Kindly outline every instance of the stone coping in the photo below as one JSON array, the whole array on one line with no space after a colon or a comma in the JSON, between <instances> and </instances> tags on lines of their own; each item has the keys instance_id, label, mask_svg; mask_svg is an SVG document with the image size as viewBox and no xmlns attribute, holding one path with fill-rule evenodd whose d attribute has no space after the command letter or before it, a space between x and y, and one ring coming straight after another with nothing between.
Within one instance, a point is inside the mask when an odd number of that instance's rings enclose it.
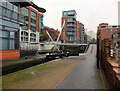
<instances>
[{"instance_id":1,"label":"stone coping","mask_svg":"<svg viewBox=\"0 0 120 91\"><path fill-rule=\"evenodd\" d=\"M116 73L116 76L120 82L120 64L119 66L118 62L115 61L115 59L108 57L107 60L111 65L113 67L113 71Z\"/></svg>"}]
</instances>

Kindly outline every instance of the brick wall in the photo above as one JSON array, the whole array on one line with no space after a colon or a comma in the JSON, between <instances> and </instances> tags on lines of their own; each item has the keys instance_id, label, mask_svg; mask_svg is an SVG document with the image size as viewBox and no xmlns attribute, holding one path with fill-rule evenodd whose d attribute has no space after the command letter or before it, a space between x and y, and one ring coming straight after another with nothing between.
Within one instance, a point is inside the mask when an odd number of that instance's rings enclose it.
<instances>
[{"instance_id":1,"label":"brick wall","mask_svg":"<svg viewBox=\"0 0 120 91\"><path fill-rule=\"evenodd\" d=\"M99 58L102 68L103 69L107 79L109 83L111 88L114 89L120 89L120 81L119 76L120 72L119 74L119 69L120 69L118 64L119 63L115 62L114 58L112 58L109 56L110 44L111 44L110 40L106 39L102 41L100 41L100 43L99 48L100 46L99 50L100 48L99 53L99 57L101 58ZM113 70L116 69L117 69L117 71Z\"/></svg>"},{"instance_id":2,"label":"brick wall","mask_svg":"<svg viewBox=\"0 0 120 91\"><path fill-rule=\"evenodd\" d=\"M0 59L5 60L11 60L20 58L20 50L8 50L4 51L0 51L0 55L2 55L0 58Z\"/></svg>"}]
</instances>

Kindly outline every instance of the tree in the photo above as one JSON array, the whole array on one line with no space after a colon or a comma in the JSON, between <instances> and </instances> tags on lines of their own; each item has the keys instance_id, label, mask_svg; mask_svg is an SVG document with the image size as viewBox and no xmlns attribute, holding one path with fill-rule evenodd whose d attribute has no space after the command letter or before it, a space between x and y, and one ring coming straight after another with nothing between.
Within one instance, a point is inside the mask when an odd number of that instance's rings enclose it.
<instances>
[{"instance_id":1,"label":"tree","mask_svg":"<svg viewBox=\"0 0 120 91\"><path fill-rule=\"evenodd\" d=\"M43 34L43 41L45 41L49 39L49 36L47 34Z\"/></svg>"},{"instance_id":2,"label":"tree","mask_svg":"<svg viewBox=\"0 0 120 91\"><path fill-rule=\"evenodd\" d=\"M94 37L91 41L91 43L96 43L96 39Z\"/></svg>"}]
</instances>

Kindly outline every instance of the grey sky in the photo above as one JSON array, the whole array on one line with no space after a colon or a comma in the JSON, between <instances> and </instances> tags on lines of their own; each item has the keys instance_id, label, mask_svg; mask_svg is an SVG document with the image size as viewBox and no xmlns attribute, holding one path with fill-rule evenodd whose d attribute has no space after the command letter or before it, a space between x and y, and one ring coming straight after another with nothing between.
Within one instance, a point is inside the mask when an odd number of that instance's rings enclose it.
<instances>
[{"instance_id":1,"label":"grey sky","mask_svg":"<svg viewBox=\"0 0 120 91\"><path fill-rule=\"evenodd\" d=\"M44 15L44 24L47 26L57 29L59 29L60 32L61 27L61 23L62 11L67 10L76 10L77 14L77 20L84 24L88 31L92 31L96 32L97 30L97 28L98 24L103 22L108 23L111 25L115 25L118 24L118 1L120 1L120 0L58 0L60 1L56 0L33 0L33 2L39 6L40 7L41 7L45 8L47 12Z\"/></svg>"}]
</instances>

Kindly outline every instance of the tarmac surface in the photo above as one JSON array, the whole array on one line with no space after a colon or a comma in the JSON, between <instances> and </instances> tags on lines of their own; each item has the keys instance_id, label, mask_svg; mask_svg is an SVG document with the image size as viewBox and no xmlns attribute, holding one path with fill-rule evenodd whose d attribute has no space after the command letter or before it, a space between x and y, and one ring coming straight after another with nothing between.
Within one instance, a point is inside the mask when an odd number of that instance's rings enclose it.
<instances>
[{"instance_id":1,"label":"tarmac surface","mask_svg":"<svg viewBox=\"0 0 120 91\"><path fill-rule=\"evenodd\" d=\"M96 55L96 45L93 44L92 46L91 44L86 54L85 55L83 60L77 65L75 69L73 69L71 73L70 73L61 81L56 85L55 89L105 89L102 77L101 78L101 74L100 72L97 68L96 63L97 62Z\"/></svg>"}]
</instances>

